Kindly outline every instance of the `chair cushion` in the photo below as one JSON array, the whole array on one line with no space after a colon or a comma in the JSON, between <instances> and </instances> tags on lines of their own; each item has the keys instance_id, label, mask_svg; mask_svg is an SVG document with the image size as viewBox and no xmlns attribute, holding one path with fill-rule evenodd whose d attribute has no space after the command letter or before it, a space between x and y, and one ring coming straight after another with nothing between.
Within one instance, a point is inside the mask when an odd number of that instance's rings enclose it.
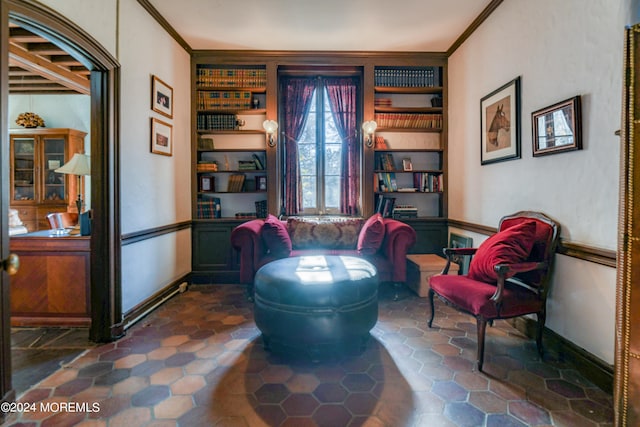
<instances>
[{"instance_id":1,"label":"chair cushion","mask_svg":"<svg viewBox=\"0 0 640 427\"><path fill-rule=\"evenodd\" d=\"M487 239L479 246L477 251L471 261L468 274L469 278L478 281L495 283L498 279L497 274L494 269L496 265L504 263L515 263L525 261L528 257L534 243L536 228L536 220L528 220L505 229L493 235Z\"/></svg>"},{"instance_id":2,"label":"chair cushion","mask_svg":"<svg viewBox=\"0 0 640 427\"><path fill-rule=\"evenodd\" d=\"M476 316L481 315L487 319L499 317L507 318L540 311L542 307L542 302L536 294L520 286L506 282L503 294L502 307L498 317L496 305L490 299L497 289L494 285L472 279L467 276L451 275L443 275L439 274L431 277L429 283L432 290L457 307Z\"/></svg>"},{"instance_id":3,"label":"chair cushion","mask_svg":"<svg viewBox=\"0 0 640 427\"><path fill-rule=\"evenodd\" d=\"M385 233L385 228L382 216L378 213L376 213L365 222L358 236L357 249L358 253L362 255L374 255L380 248L384 239Z\"/></svg>"},{"instance_id":4,"label":"chair cushion","mask_svg":"<svg viewBox=\"0 0 640 427\"><path fill-rule=\"evenodd\" d=\"M292 250L292 244L286 225L272 214L269 214L261 228L261 235L266 248L270 254L278 258L287 257L289 256Z\"/></svg>"}]
</instances>

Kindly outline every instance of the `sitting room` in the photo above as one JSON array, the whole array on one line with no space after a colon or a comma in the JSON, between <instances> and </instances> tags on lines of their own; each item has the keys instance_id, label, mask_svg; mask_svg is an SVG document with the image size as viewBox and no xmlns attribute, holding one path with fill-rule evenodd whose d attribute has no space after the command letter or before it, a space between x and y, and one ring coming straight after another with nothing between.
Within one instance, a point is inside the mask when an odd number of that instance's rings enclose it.
<instances>
[{"instance_id":1,"label":"sitting room","mask_svg":"<svg viewBox=\"0 0 640 427\"><path fill-rule=\"evenodd\" d=\"M11 246L29 237L23 228L9 240L5 219L17 230L16 212L30 200L15 196L18 186L51 184L44 175L33 184L19 178L14 136L30 132L15 122L26 111L42 117L47 127L82 127L90 160L90 190L82 194L91 210L91 237L84 240L82 280L61 260L67 253L52 253L58 276L41 275L26 249L16 275L3 274L0 374L6 425L422 426L634 426L640 421L635 324L637 278L634 274L634 169L637 9L633 0L607 2L498 0L303 2L127 0L87 3L80 0L2 0L2 64L2 138L2 267L15 272ZM10 332L50 326L90 340L86 347L50 364L45 378L12 380ZM86 94L61 96L53 89L21 91L39 70L19 71L27 59L68 78L81 62ZM59 300L44 315L27 308L11 313L12 296L35 306L45 297L28 289L44 287ZM68 52L69 59L48 57L45 45L27 41L27 31ZM58 210L74 213L74 196ZM47 232L45 245L65 240ZM62 317L73 322L54 326L50 319ZM39 213L28 221L47 222Z\"/></svg>"}]
</instances>

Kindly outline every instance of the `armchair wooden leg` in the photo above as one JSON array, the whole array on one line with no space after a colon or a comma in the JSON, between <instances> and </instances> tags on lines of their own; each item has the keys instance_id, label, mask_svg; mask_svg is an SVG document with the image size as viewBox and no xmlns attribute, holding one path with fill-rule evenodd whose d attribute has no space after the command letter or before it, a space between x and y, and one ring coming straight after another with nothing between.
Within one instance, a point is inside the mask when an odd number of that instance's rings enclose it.
<instances>
[{"instance_id":1,"label":"armchair wooden leg","mask_svg":"<svg viewBox=\"0 0 640 427\"><path fill-rule=\"evenodd\" d=\"M546 312L543 308L543 310L537 313L538 327L536 335L536 341L538 352L542 360L543 354L543 346L542 342L543 330L545 325L546 319Z\"/></svg>"},{"instance_id":2,"label":"armchair wooden leg","mask_svg":"<svg viewBox=\"0 0 640 427\"><path fill-rule=\"evenodd\" d=\"M429 301L431 312L430 318L428 322L429 329L430 328L431 328L435 313L434 304L434 291L431 289L429 289L428 294Z\"/></svg>"},{"instance_id":3,"label":"armchair wooden leg","mask_svg":"<svg viewBox=\"0 0 640 427\"><path fill-rule=\"evenodd\" d=\"M479 316L477 319L477 360L478 370L482 373L483 365L485 337L487 321Z\"/></svg>"}]
</instances>

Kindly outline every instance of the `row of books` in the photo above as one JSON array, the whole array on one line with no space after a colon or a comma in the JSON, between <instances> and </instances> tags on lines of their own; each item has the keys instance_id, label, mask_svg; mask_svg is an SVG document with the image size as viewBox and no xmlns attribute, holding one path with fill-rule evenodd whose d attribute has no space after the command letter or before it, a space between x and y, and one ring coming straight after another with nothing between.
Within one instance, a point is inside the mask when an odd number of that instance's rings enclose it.
<instances>
[{"instance_id":1,"label":"row of books","mask_svg":"<svg viewBox=\"0 0 640 427\"><path fill-rule=\"evenodd\" d=\"M227 192L242 192L245 181L245 175L243 174L232 174L230 175L229 175L227 187Z\"/></svg>"},{"instance_id":2,"label":"row of books","mask_svg":"<svg viewBox=\"0 0 640 427\"><path fill-rule=\"evenodd\" d=\"M230 114L199 113L198 112L197 119L197 130L233 130L237 128L238 123L236 115Z\"/></svg>"},{"instance_id":3,"label":"row of books","mask_svg":"<svg viewBox=\"0 0 640 427\"><path fill-rule=\"evenodd\" d=\"M377 182L374 182L376 188L373 190L377 191L388 192L393 192L398 191L398 188L395 173L391 172L381 173L383 172L377 174Z\"/></svg>"},{"instance_id":4,"label":"row of books","mask_svg":"<svg viewBox=\"0 0 640 427\"><path fill-rule=\"evenodd\" d=\"M438 129L442 128L442 114L425 114L403 113L377 113L375 116L375 120L380 128L402 128L425 129Z\"/></svg>"},{"instance_id":5,"label":"row of books","mask_svg":"<svg viewBox=\"0 0 640 427\"><path fill-rule=\"evenodd\" d=\"M197 218L202 219L217 218L221 218L221 203L220 198L214 197L209 197L203 198L197 200Z\"/></svg>"},{"instance_id":6,"label":"row of books","mask_svg":"<svg viewBox=\"0 0 640 427\"><path fill-rule=\"evenodd\" d=\"M393 210L395 204L396 198L379 195L377 200L376 207L376 212L383 216L387 218L392 216Z\"/></svg>"},{"instance_id":7,"label":"row of books","mask_svg":"<svg viewBox=\"0 0 640 427\"><path fill-rule=\"evenodd\" d=\"M251 92L247 91L200 91L198 93L197 108L202 110L215 109L251 109L252 96Z\"/></svg>"},{"instance_id":8,"label":"row of books","mask_svg":"<svg viewBox=\"0 0 640 427\"><path fill-rule=\"evenodd\" d=\"M417 68L395 69L377 68L374 72L374 81L375 86L390 87L430 87L439 86L438 78L435 67Z\"/></svg>"},{"instance_id":9,"label":"row of books","mask_svg":"<svg viewBox=\"0 0 640 427\"><path fill-rule=\"evenodd\" d=\"M266 70L262 68L239 68L235 69L217 68L198 68L196 84L199 87L246 87L253 88L266 86Z\"/></svg>"},{"instance_id":10,"label":"row of books","mask_svg":"<svg viewBox=\"0 0 640 427\"><path fill-rule=\"evenodd\" d=\"M391 171L395 170L395 165L392 153L378 153L376 165L380 170Z\"/></svg>"},{"instance_id":11,"label":"row of books","mask_svg":"<svg viewBox=\"0 0 640 427\"><path fill-rule=\"evenodd\" d=\"M417 172L413 174L413 178L414 188L418 189L418 191L425 192L441 192L444 190L443 179L443 173L425 173Z\"/></svg>"}]
</instances>

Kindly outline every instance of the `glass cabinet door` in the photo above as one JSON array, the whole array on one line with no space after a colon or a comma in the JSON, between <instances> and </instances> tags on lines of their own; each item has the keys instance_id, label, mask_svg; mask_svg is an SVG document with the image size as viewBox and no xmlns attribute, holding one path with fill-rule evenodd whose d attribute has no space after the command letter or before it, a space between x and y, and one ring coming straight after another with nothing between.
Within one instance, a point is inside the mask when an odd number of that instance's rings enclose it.
<instances>
[{"instance_id":1,"label":"glass cabinet door","mask_svg":"<svg viewBox=\"0 0 640 427\"><path fill-rule=\"evenodd\" d=\"M66 192L65 189L65 175L54 171L64 165L65 161L65 142L64 138L58 137L43 138L43 161L42 165L43 169L43 190L42 195L43 201L51 202L52 201L64 201Z\"/></svg>"},{"instance_id":2,"label":"glass cabinet door","mask_svg":"<svg viewBox=\"0 0 640 427\"><path fill-rule=\"evenodd\" d=\"M13 164L13 177L12 200L17 201L33 201L35 196L35 140L32 138L14 138L14 155L12 160Z\"/></svg>"}]
</instances>

